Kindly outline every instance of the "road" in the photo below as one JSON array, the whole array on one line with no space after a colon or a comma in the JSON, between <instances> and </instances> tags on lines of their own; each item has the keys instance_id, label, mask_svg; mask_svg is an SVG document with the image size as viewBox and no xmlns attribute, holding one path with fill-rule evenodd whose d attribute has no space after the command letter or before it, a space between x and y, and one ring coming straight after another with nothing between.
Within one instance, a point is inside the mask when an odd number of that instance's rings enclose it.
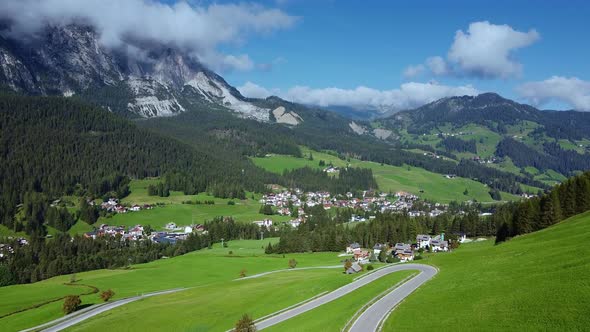
<instances>
[{"instance_id":1,"label":"road","mask_svg":"<svg viewBox=\"0 0 590 332\"><path fill-rule=\"evenodd\" d=\"M394 307L417 288L435 275L438 271L431 266L419 264L399 264L383 268L356 280L325 295L314 299L290 310L285 311L256 323L257 330L260 330L277 324L311 310L341 297L388 274L400 271L409 270L417 270L421 272L416 276L395 289L377 301L363 312L352 324L350 331L376 331L379 324Z\"/></svg>"},{"instance_id":2,"label":"road","mask_svg":"<svg viewBox=\"0 0 590 332\"><path fill-rule=\"evenodd\" d=\"M61 318L52 322L50 322L28 330L37 330L42 327L51 325L56 322L56 324L41 331L48 332L57 332L72 326L92 317L104 312L129 303L145 298L158 295L168 294L184 290L186 288L181 288L175 289L150 293L106 303L89 310L87 310L80 314L73 313L70 318Z\"/></svg>"}]
</instances>

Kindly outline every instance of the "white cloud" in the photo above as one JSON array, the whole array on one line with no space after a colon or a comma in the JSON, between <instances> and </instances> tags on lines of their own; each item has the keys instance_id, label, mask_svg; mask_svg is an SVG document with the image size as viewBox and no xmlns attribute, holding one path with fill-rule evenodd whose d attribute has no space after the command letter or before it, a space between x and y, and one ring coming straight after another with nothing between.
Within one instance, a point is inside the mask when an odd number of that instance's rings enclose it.
<instances>
[{"instance_id":1,"label":"white cloud","mask_svg":"<svg viewBox=\"0 0 590 332\"><path fill-rule=\"evenodd\" d=\"M455 39L448 53L448 61L456 63L459 68L466 73L486 77L500 77L504 78L520 74L522 70L522 65L513 59L513 51L530 45L539 39L539 35L534 29L527 32L520 32L507 25L495 25L483 20L483 22L475 22L470 24L466 33L461 30L456 32Z\"/></svg>"},{"instance_id":2,"label":"white cloud","mask_svg":"<svg viewBox=\"0 0 590 332\"><path fill-rule=\"evenodd\" d=\"M248 55L244 54L239 56L229 55L225 55L223 59L223 66L227 67L230 69L235 69L243 71L251 70L254 66L253 62Z\"/></svg>"},{"instance_id":3,"label":"white cloud","mask_svg":"<svg viewBox=\"0 0 590 332\"><path fill-rule=\"evenodd\" d=\"M409 79L417 77L421 75L425 70L425 66L421 64L417 65L411 65L409 66L405 69L403 74L406 79Z\"/></svg>"},{"instance_id":4,"label":"white cloud","mask_svg":"<svg viewBox=\"0 0 590 332\"><path fill-rule=\"evenodd\" d=\"M243 56L239 57L219 55L216 50L219 45L242 43L252 34L265 34L292 26L298 19L277 9L270 9L259 5L245 4L212 4L208 6L192 5L182 0L170 5L151 0L7 0L3 0L0 18L11 22L11 35L17 37L33 36L46 24L62 25L77 22L81 22L94 26L101 34L101 42L108 47L116 47L131 43L140 46L142 42L156 41L165 44L170 44L189 50L201 59L212 62L234 64L241 68L251 68Z\"/></svg>"},{"instance_id":5,"label":"white cloud","mask_svg":"<svg viewBox=\"0 0 590 332\"><path fill-rule=\"evenodd\" d=\"M549 102L554 101L565 102L575 109L581 111L590 111L590 82L573 77L554 76L543 81L529 82L517 87L517 92L524 98L534 105L541 106Z\"/></svg>"},{"instance_id":6,"label":"white cloud","mask_svg":"<svg viewBox=\"0 0 590 332\"><path fill-rule=\"evenodd\" d=\"M533 29L526 32L518 31L507 25L498 25L492 24L487 21L471 23L466 32L458 30L455 35L453 43L448 51L447 58L436 56L428 58L425 63L431 73L437 76L445 75L462 76L474 76L484 78L506 78L521 75L523 65L514 59L514 51L526 47L537 41L540 37L539 33Z\"/></svg>"},{"instance_id":7,"label":"white cloud","mask_svg":"<svg viewBox=\"0 0 590 332\"><path fill-rule=\"evenodd\" d=\"M480 92L470 85L462 86L451 86L441 85L435 82L426 83L410 82L402 84L399 89L385 90L379 90L361 86L354 89L344 89L333 87L329 88L315 89L305 86L296 86L286 91L276 90L271 91L248 81L244 86L237 88L246 96L263 98L273 94L277 95L287 100L304 104L323 106L347 106L360 109L376 109L384 111L414 108L444 97L460 95L475 95Z\"/></svg>"},{"instance_id":8,"label":"white cloud","mask_svg":"<svg viewBox=\"0 0 590 332\"><path fill-rule=\"evenodd\" d=\"M270 96L274 94L269 90L263 87L249 81L248 80L245 84L237 88L243 96L251 98L265 98Z\"/></svg>"},{"instance_id":9,"label":"white cloud","mask_svg":"<svg viewBox=\"0 0 590 332\"><path fill-rule=\"evenodd\" d=\"M445 61L442 57L438 56L433 56L435 57L431 57L426 60L426 64L430 70L433 74L439 76L447 74L449 70L448 71L447 65Z\"/></svg>"}]
</instances>

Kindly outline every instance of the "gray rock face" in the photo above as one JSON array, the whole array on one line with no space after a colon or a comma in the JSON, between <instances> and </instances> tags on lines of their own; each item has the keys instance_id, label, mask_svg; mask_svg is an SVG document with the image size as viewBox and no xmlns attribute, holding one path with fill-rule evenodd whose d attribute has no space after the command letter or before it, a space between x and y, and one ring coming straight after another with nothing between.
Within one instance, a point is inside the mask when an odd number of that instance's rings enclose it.
<instances>
[{"instance_id":1,"label":"gray rock face","mask_svg":"<svg viewBox=\"0 0 590 332\"><path fill-rule=\"evenodd\" d=\"M18 92L39 95L61 95L68 96L111 87L128 87L116 97L128 101L126 110L142 117L170 116L183 112L194 103L211 103L234 112L239 116L251 118L261 121L269 121L270 110L258 107L251 103L221 77L206 68L194 58L178 49L153 43L148 46L144 44L140 50L127 45L125 49L110 49L101 44L99 34L91 27L80 25L69 25L65 26L48 26L39 34L26 40L16 40L11 38L7 31L0 30L0 83Z\"/></svg>"}]
</instances>

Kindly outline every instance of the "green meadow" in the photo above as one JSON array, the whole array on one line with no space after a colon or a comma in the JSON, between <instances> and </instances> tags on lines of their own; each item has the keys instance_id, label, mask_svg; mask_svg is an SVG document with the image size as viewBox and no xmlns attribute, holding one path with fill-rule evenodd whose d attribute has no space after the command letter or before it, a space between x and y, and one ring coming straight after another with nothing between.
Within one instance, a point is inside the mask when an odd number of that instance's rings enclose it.
<instances>
[{"instance_id":1,"label":"green meadow","mask_svg":"<svg viewBox=\"0 0 590 332\"><path fill-rule=\"evenodd\" d=\"M323 305L317 308L266 329L270 332L289 331L307 331L340 332L348 322L364 305L383 293L386 290L397 284L406 278L418 273L411 271L400 271L385 276L348 294L343 297Z\"/></svg>"},{"instance_id":2,"label":"green meadow","mask_svg":"<svg viewBox=\"0 0 590 332\"><path fill-rule=\"evenodd\" d=\"M180 226L201 223L219 216L232 216L236 221L245 222L251 222L256 220L271 219L276 222L289 221L290 217L277 215L267 216L259 213L261 194L247 193L247 199L241 200L235 200L216 198L205 193L201 193L197 195L185 195L181 192L171 191L169 197L148 196L147 191L148 185L158 183L160 179L147 179L143 180L132 180L130 184L130 194L122 200L122 204L151 204L155 207L150 210L144 210L122 214L116 214L112 217L99 219L97 225L104 223L111 225L132 226L139 224L144 225L150 225L156 229L162 229L168 222L173 222ZM216 203L211 205L203 204L181 204L186 201L212 201ZM228 205L228 201L233 201L235 205Z\"/></svg>"},{"instance_id":3,"label":"green meadow","mask_svg":"<svg viewBox=\"0 0 590 332\"><path fill-rule=\"evenodd\" d=\"M585 331L590 325L590 285L588 273L590 269L590 249L586 242L590 229L590 211L535 233L518 237L496 246L491 240L463 245L453 253L431 255L421 262L437 266L441 270L435 277L407 298L391 315L385 324L384 331L398 331L415 329L419 321L421 329L451 329L461 331Z\"/></svg>"},{"instance_id":4,"label":"green meadow","mask_svg":"<svg viewBox=\"0 0 590 332\"><path fill-rule=\"evenodd\" d=\"M459 177L452 179L447 179L442 175L419 168L410 166L400 166L382 165L378 163L353 159L349 163L331 154L315 151L311 151L314 160L310 160L306 157L301 158L285 155L273 155L266 157L253 158L254 163L258 166L279 174L284 170L308 166L320 169L319 160L323 160L327 163L331 162L337 167L345 167L349 164L354 167L370 168L372 170L380 190L388 192L406 191L417 195L424 199L445 203L452 201L459 201L476 200L480 202L494 202L489 193L489 189L483 184L473 180ZM520 198L506 193L502 193L502 200L514 200ZM308 156L310 151L304 150L304 156ZM463 194L467 190L467 195Z\"/></svg>"},{"instance_id":5,"label":"green meadow","mask_svg":"<svg viewBox=\"0 0 590 332\"><path fill-rule=\"evenodd\" d=\"M183 287L189 288L179 293L146 299L116 309L84 323L80 328L91 330L104 330L107 326L113 330L129 330L141 327L151 331L156 325L165 330L173 326L177 329L202 330L226 330L245 312L260 317L301 301L325 291L330 291L351 281L352 276L343 274L341 269L324 269L281 272L255 279L234 281L239 278L241 269L245 269L247 275L288 268L288 259L295 258L298 263L297 267L308 267L328 265L339 265L342 259L335 253L319 253L276 255L265 255L263 247L269 243L279 241L275 239L230 241L226 249L216 244L213 249L206 249L170 259L163 259L145 264L135 265L127 269L99 270L76 274L78 284L95 286L101 290L112 289L117 299L154 291ZM65 286L70 280L70 275L65 275L31 284L0 287L0 316L70 294L79 294L89 291L85 286ZM0 319L1 331L15 331L38 325L63 316L61 310L62 300ZM87 305L100 302L98 294L82 295L82 302ZM164 317L179 317L179 319L166 319L166 325L159 324ZM129 320L129 313L136 311L137 319ZM198 313L205 309L212 315L203 316ZM178 316L179 311L188 313Z\"/></svg>"}]
</instances>

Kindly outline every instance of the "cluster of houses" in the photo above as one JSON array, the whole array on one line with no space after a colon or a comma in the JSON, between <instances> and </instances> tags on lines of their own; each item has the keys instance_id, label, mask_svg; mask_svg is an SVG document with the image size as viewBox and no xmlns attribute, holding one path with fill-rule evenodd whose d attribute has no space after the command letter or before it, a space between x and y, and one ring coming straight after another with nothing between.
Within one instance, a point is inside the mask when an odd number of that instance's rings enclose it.
<instances>
[{"instance_id":1,"label":"cluster of houses","mask_svg":"<svg viewBox=\"0 0 590 332\"><path fill-rule=\"evenodd\" d=\"M472 158L472 160L481 164L491 164L498 163L499 161L498 157L492 156L488 158L484 158L479 156L476 156Z\"/></svg>"},{"instance_id":2,"label":"cluster of houses","mask_svg":"<svg viewBox=\"0 0 590 332\"><path fill-rule=\"evenodd\" d=\"M444 234L434 236L421 234L416 236L416 243L411 244L405 243L396 243L393 245L378 243L374 245L372 250L362 248L360 244L355 242L350 244L346 247L346 254L353 255L354 261L364 264L369 262L371 255L378 257L383 250L387 250L387 255L395 257L401 262L413 261L415 257L415 252L421 249L433 252L446 252L450 250L449 241L444 240ZM464 241L465 237L460 238Z\"/></svg>"},{"instance_id":3,"label":"cluster of houses","mask_svg":"<svg viewBox=\"0 0 590 332\"><path fill-rule=\"evenodd\" d=\"M117 213L137 212L143 209L147 210L152 209L152 205L146 204L140 205L136 204L129 207L123 205L119 203L118 199L114 198L110 198L108 201L101 203L100 207L108 212ZM94 205L94 201L89 201L89 204Z\"/></svg>"},{"instance_id":4,"label":"cluster of houses","mask_svg":"<svg viewBox=\"0 0 590 332\"><path fill-rule=\"evenodd\" d=\"M179 240L184 240L190 233L197 233L201 234L206 232L204 226L200 224L181 227L172 222L165 226L166 231L156 232L151 232L151 234L146 234L143 225L136 225L132 227L118 226L114 226L103 224L97 229L84 233L84 237L95 239L101 237L109 236L113 237L120 236L122 240L138 240L149 239L154 242L159 243L175 243Z\"/></svg>"},{"instance_id":5,"label":"cluster of houses","mask_svg":"<svg viewBox=\"0 0 590 332\"><path fill-rule=\"evenodd\" d=\"M446 206L441 204L432 204L424 202L421 205L421 210L413 210L414 204L420 198L413 194L405 192L397 192L394 196L383 192L379 193L370 191L362 191L362 198L354 197L353 193L348 192L344 195L333 196L328 192L324 191L314 192L303 192L299 189L295 189L291 191L287 190L276 193L269 193L263 196L259 203L277 207L277 213L281 215L294 215L293 211L288 207L291 206L297 210L298 219L292 221L293 226L305 221L305 217L304 206L313 207L317 205L321 205L327 210L334 208L347 208L369 212L407 212L412 216L419 216L428 215L432 217L438 216L446 210ZM352 215L351 222L367 221L364 216Z\"/></svg>"},{"instance_id":6,"label":"cluster of houses","mask_svg":"<svg viewBox=\"0 0 590 332\"><path fill-rule=\"evenodd\" d=\"M14 249L12 245L10 244L0 243L0 261L9 255L15 254L14 253ZM28 240L24 238L17 238L15 242L17 246L21 246L21 247L29 244ZM12 236L7 239L12 240Z\"/></svg>"}]
</instances>

